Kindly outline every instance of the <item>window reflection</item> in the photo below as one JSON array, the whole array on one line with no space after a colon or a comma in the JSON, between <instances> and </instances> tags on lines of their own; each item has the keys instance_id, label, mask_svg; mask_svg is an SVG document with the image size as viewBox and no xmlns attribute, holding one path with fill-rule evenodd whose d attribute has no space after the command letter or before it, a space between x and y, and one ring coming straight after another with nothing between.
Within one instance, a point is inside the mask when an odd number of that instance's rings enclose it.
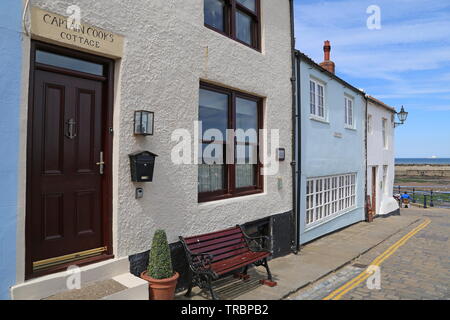
<instances>
[{"instance_id":1,"label":"window reflection","mask_svg":"<svg viewBox=\"0 0 450 320\"><path fill-rule=\"evenodd\" d=\"M225 2L222 0L204 0L204 9L205 23L219 30L224 31L224 12Z\"/></svg>"},{"instance_id":2,"label":"window reflection","mask_svg":"<svg viewBox=\"0 0 450 320\"><path fill-rule=\"evenodd\" d=\"M249 45L252 45L252 18L247 15L237 10L236 15L236 28L237 38L245 43Z\"/></svg>"},{"instance_id":3,"label":"window reflection","mask_svg":"<svg viewBox=\"0 0 450 320\"><path fill-rule=\"evenodd\" d=\"M244 6L253 11L256 11L256 0L238 0L238 3L242 4Z\"/></svg>"},{"instance_id":4,"label":"window reflection","mask_svg":"<svg viewBox=\"0 0 450 320\"><path fill-rule=\"evenodd\" d=\"M36 50L36 62L44 64L61 68L73 70L77 71L96 75L101 76L103 75L103 65L94 63L87 61L61 55L39 50Z\"/></svg>"}]
</instances>

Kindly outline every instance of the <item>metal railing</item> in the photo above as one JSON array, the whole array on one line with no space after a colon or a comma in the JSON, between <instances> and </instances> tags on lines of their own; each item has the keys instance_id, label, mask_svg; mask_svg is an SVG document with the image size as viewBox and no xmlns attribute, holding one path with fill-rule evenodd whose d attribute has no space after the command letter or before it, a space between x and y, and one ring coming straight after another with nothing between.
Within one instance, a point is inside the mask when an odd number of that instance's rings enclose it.
<instances>
[{"instance_id":1,"label":"metal railing","mask_svg":"<svg viewBox=\"0 0 450 320\"><path fill-rule=\"evenodd\" d=\"M398 194L400 196L406 192L411 196L410 202L413 204L418 205L424 208L435 207L446 208L450 208L450 192L446 191L438 191L434 189L420 187L416 187L400 186L394 186L394 195Z\"/></svg>"}]
</instances>

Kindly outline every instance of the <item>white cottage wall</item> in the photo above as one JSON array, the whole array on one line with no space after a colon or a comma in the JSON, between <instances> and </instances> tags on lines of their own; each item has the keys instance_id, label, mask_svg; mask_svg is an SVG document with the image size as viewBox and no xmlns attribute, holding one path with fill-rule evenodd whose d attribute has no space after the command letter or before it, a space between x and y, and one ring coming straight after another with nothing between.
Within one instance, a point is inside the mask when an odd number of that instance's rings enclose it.
<instances>
[{"instance_id":1,"label":"white cottage wall","mask_svg":"<svg viewBox=\"0 0 450 320\"><path fill-rule=\"evenodd\" d=\"M190 235L212 231L255 220L292 210L291 152L292 136L291 46L289 1L261 0L262 20L262 53L254 50L205 27L203 13L203 0L190 0L189 4L176 0L135 0L131 1L113 0L79 0L76 4L81 8L82 22L125 36L125 46L122 58L116 60L114 116L113 183L113 248L116 257L122 257L149 250L152 233L158 228L166 229L170 243L177 241L179 235ZM173 130L183 128L194 134L193 122L198 120L199 84L201 80L264 97L264 129L280 129L280 146L286 148L286 161L280 163L279 174L265 177L264 193L260 194L207 203L197 203L197 165L176 165L171 162L171 149L177 143L170 141ZM148 150L159 155L156 161L154 178L152 184L131 183L128 154L139 150ZM18 282L23 281L24 250L24 235L26 163L20 162L21 187L18 234ZM133 118L134 110L146 109L155 112L155 133L152 137L141 138L133 136ZM24 36L23 44L24 48L22 119L26 119L27 107L30 38ZM73 1L31 0L30 5L52 12L67 16L66 9ZM135 199L135 187L144 187L144 199ZM26 120L22 124L22 141L26 141ZM22 155L26 154L26 148L22 147ZM283 188L279 189L279 178Z\"/></svg>"},{"instance_id":2,"label":"white cottage wall","mask_svg":"<svg viewBox=\"0 0 450 320\"><path fill-rule=\"evenodd\" d=\"M399 208L397 203L393 197L393 188L395 176L395 131L394 124L392 120L393 112L382 106L369 100L368 105L368 117L371 116L371 130L368 130L367 137L368 185L367 195L372 196L372 168L377 166L376 197L376 214L381 215L385 215L394 212ZM387 139L387 148L384 147L382 127L382 119L387 119L386 135ZM387 172L385 184L383 184L384 166L387 166Z\"/></svg>"}]
</instances>

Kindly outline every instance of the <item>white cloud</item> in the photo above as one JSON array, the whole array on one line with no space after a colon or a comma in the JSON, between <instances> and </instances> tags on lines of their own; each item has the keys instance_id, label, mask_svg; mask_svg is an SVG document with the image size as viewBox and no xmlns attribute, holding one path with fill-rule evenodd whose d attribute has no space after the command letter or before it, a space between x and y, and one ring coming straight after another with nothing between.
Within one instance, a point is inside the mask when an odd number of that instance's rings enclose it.
<instances>
[{"instance_id":1,"label":"white cloud","mask_svg":"<svg viewBox=\"0 0 450 320\"><path fill-rule=\"evenodd\" d=\"M330 40L332 44L332 58L335 62L337 73L345 78L350 77L368 81L370 85L364 85L367 92L382 99L409 99L414 97L420 99L427 97L440 100L449 98L450 85L442 85L450 81L450 1L426 0L344 0L342 1L320 1L308 2L298 1L296 5L296 29L297 47L317 62L321 62L323 58L323 40ZM382 30L369 30L366 26L367 15L366 8L373 4L381 6ZM449 110L448 105L440 103L436 106L417 105L416 107L427 110Z\"/></svg>"}]
</instances>

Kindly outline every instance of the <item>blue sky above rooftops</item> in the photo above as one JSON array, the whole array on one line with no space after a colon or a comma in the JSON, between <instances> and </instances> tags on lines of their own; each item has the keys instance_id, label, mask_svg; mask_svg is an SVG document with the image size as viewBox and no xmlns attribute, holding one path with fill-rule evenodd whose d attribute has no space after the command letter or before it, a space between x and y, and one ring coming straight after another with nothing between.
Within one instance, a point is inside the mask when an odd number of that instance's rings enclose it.
<instances>
[{"instance_id":1,"label":"blue sky above rooftops","mask_svg":"<svg viewBox=\"0 0 450 320\"><path fill-rule=\"evenodd\" d=\"M356 87L364 89L368 93L399 110L403 104L409 113L408 122L396 129L396 157L450 157L450 1L436 0L295 0L296 40L296 47L317 62L323 61L323 40L330 40L332 47L331 58L336 64L336 74ZM371 14L365 12L370 5L377 5L381 10L381 30L370 30L367 26L367 20Z\"/></svg>"}]
</instances>

